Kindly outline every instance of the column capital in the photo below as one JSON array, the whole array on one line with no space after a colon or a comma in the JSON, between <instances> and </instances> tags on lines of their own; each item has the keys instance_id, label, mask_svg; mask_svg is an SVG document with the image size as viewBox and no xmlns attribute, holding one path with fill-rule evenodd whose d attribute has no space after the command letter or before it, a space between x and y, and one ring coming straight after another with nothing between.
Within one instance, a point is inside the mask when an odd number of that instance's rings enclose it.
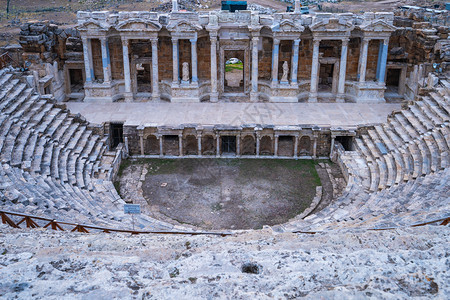
<instances>
[{"instance_id":1,"label":"column capital","mask_svg":"<svg viewBox=\"0 0 450 300\"><path fill-rule=\"evenodd\" d=\"M128 46L129 44L129 39L124 37L121 37L123 47L124 46Z\"/></svg>"},{"instance_id":2,"label":"column capital","mask_svg":"<svg viewBox=\"0 0 450 300\"><path fill-rule=\"evenodd\" d=\"M81 37L83 43L85 43L89 40L88 37L84 36Z\"/></svg>"},{"instance_id":3,"label":"column capital","mask_svg":"<svg viewBox=\"0 0 450 300\"><path fill-rule=\"evenodd\" d=\"M252 38L252 42L254 43L258 43L260 38L259 36L255 36L257 37L253 36Z\"/></svg>"},{"instance_id":4,"label":"column capital","mask_svg":"<svg viewBox=\"0 0 450 300\"><path fill-rule=\"evenodd\" d=\"M321 39L317 38L313 38L313 42L314 46L320 46Z\"/></svg>"},{"instance_id":5,"label":"column capital","mask_svg":"<svg viewBox=\"0 0 450 300\"><path fill-rule=\"evenodd\" d=\"M389 37L384 39L383 40L384 45L386 45L386 47L389 43L389 39L391 39Z\"/></svg>"},{"instance_id":6,"label":"column capital","mask_svg":"<svg viewBox=\"0 0 450 300\"><path fill-rule=\"evenodd\" d=\"M343 38L342 41L342 46L348 46L349 40L351 40L347 37L345 38Z\"/></svg>"},{"instance_id":7,"label":"column capital","mask_svg":"<svg viewBox=\"0 0 450 300\"><path fill-rule=\"evenodd\" d=\"M157 37L155 38L150 38L150 40L152 44L152 45L157 43L159 40Z\"/></svg>"},{"instance_id":8,"label":"column capital","mask_svg":"<svg viewBox=\"0 0 450 300\"><path fill-rule=\"evenodd\" d=\"M184 137L183 136L182 132L181 134L178 134L179 139L180 138Z\"/></svg>"},{"instance_id":9,"label":"column capital","mask_svg":"<svg viewBox=\"0 0 450 300\"><path fill-rule=\"evenodd\" d=\"M196 43L198 40L196 36L195 38L189 39L191 43Z\"/></svg>"},{"instance_id":10,"label":"column capital","mask_svg":"<svg viewBox=\"0 0 450 300\"><path fill-rule=\"evenodd\" d=\"M361 39L361 43L364 44L364 43L368 44L372 38L368 37L362 37Z\"/></svg>"},{"instance_id":11,"label":"column capital","mask_svg":"<svg viewBox=\"0 0 450 300\"><path fill-rule=\"evenodd\" d=\"M103 37L99 37L99 40L103 43L107 41L108 37L106 36L101 36Z\"/></svg>"},{"instance_id":12,"label":"column capital","mask_svg":"<svg viewBox=\"0 0 450 300\"><path fill-rule=\"evenodd\" d=\"M179 39L178 37L172 37L172 43L174 44L178 43Z\"/></svg>"},{"instance_id":13,"label":"column capital","mask_svg":"<svg viewBox=\"0 0 450 300\"><path fill-rule=\"evenodd\" d=\"M294 45L298 46L300 44L301 40L302 39L295 39L294 41Z\"/></svg>"},{"instance_id":14,"label":"column capital","mask_svg":"<svg viewBox=\"0 0 450 300\"><path fill-rule=\"evenodd\" d=\"M280 43L280 39L274 38L273 37L273 41L274 45L279 45Z\"/></svg>"}]
</instances>

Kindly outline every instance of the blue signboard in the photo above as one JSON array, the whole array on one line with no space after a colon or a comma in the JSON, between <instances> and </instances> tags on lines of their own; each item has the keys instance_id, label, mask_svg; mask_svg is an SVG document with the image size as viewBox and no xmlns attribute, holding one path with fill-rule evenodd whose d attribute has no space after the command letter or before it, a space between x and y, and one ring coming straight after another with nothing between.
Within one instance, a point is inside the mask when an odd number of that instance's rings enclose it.
<instances>
[{"instance_id":1,"label":"blue signboard","mask_svg":"<svg viewBox=\"0 0 450 300\"><path fill-rule=\"evenodd\" d=\"M140 214L141 212L140 204L124 204L124 213L131 214Z\"/></svg>"}]
</instances>

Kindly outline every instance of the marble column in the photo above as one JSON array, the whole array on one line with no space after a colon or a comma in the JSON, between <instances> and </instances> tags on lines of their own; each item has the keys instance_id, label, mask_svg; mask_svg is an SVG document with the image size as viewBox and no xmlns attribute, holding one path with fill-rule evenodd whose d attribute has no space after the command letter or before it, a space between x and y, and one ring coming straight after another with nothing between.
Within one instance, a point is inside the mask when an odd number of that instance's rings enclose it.
<instances>
[{"instance_id":1,"label":"marble column","mask_svg":"<svg viewBox=\"0 0 450 300\"><path fill-rule=\"evenodd\" d=\"M159 77L158 56L158 38L153 38L155 39L151 39L152 49L152 100L156 101L160 99L159 90Z\"/></svg>"},{"instance_id":2,"label":"marble column","mask_svg":"<svg viewBox=\"0 0 450 300\"><path fill-rule=\"evenodd\" d=\"M109 48L108 41L106 37L100 39L101 44L102 62L104 79L104 83L109 84L110 84L111 80L111 69L109 52Z\"/></svg>"},{"instance_id":3,"label":"marble column","mask_svg":"<svg viewBox=\"0 0 450 300\"><path fill-rule=\"evenodd\" d=\"M336 102L345 102L345 86L346 72L347 62L348 48L348 44L349 40L347 39L343 39L342 41L342 45L340 63L339 79L338 84L338 94L336 100Z\"/></svg>"},{"instance_id":4,"label":"marble column","mask_svg":"<svg viewBox=\"0 0 450 300\"><path fill-rule=\"evenodd\" d=\"M202 135L200 134L197 135L198 151L198 156L201 156L202 154Z\"/></svg>"},{"instance_id":5,"label":"marble column","mask_svg":"<svg viewBox=\"0 0 450 300\"><path fill-rule=\"evenodd\" d=\"M130 71L129 50L129 40L125 38L122 38L123 54L124 74L125 88L125 92L124 94L126 103L127 102L131 102L133 98L132 92L131 89L131 75Z\"/></svg>"},{"instance_id":6,"label":"marble column","mask_svg":"<svg viewBox=\"0 0 450 300\"><path fill-rule=\"evenodd\" d=\"M365 82L367 65L368 53L369 39L363 38L362 41L362 47L360 55L360 60L361 62L359 70L360 74L359 79L360 84Z\"/></svg>"},{"instance_id":7,"label":"marble column","mask_svg":"<svg viewBox=\"0 0 450 300\"><path fill-rule=\"evenodd\" d=\"M312 67L311 72L310 91L309 98L308 102L317 102L318 80L319 58L319 54L320 40L314 38L313 43L313 48Z\"/></svg>"},{"instance_id":8,"label":"marble column","mask_svg":"<svg viewBox=\"0 0 450 300\"><path fill-rule=\"evenodd\" d=\"M317 158L317 145L318 137L316 136L314 136L313 149L313 158Z\"/></svg>"},{"instance_id":9,"label":"marble column","mask_svg":"<svg viewBox=\"0 0 450 300\"><path fill-rule=\"evenodd\" d=\"M259 157L260 155L260 141L261 137L260 134L257 134L256 137L256 156Z\"/></svg>"},{"instance_id":10,"label":"marble column","mask_svg":"<svg viewBox=\"0 0 450 300\"><path fill-rule=\"evenodd\" d=\"M278 155L278 147L279 135L275 135L274 155L276 158Z\"/></svg>"},{"instance_id":11,"label":"marble column","mask_svg":"<svg viewBox=\"0 0 450 300\"><path fill-rule=\"evenodd\" d=\"M183 153L183 135L181 134L177 137L179 137L179 155L181 158L184 154Z\"/></svg>"},{"instance_id":12,"label":"marble column","mask_svg":"<svg viewBox=\"0 0 450 300\"><path fill-rule=\"evenodd\" d=\"M197 38L193 39L190 39L191 45L191 55L192 75L192 83L197 84L198 84L198 66L197 47Z\"/></svg>"},{"instance_id":13,"label":"marble column","mask_svg":"<svg viewBox=\"0 0 450 300\"><path fill-rule=\"evenodd\" d=\"M177 12L178 10L178 1L176 0L172 0L172 12Z\"/></svg>"},{"instance_id":14,"label":"marble column","mask_svg":"<svg viewBox=\"0 0 450 300\"><path fill-rule=\"evenodd\" d=\"M301 8L300 4L300 0L295 0L295 7L294 12L296 13L300 13L300 6Z\"/></svg>"},{"instance_id":15,"label":"marble column","mask_svg":"<svg viewBox=\"0 0 450 300\"><path fill-rule=\"evenodd\" d=\"M274 38L273 41L272 61L272 84L273 86L278 84L278 77L279 57L279 50L280 40Z\"/></svg>"},{"instance_id":16,"label":"marble column","mask_svg":"<svg viewBox=\"0 0 450 300\"><path fill-rule=\"evenodd\" d=\"M298 149L299 137L300 136L296 135L294 137L294 157L297 158L298 156Z\"/></svg>"},{"instance_id":17,"label":"marble column","mask_svg":"<svg viewBox=\"0 0 450 300\"><path fill-rule=\"evenodd\" d=\"M252 40L252 73L251 88L251 92L250 96L251 100L255 102L258 101L258 62L259 64L258 57L258 49L259 37L253 37Z\"/></svg>"},{"instance_id":18,"label":"marble column","mask_svg":"<svg viewBox=\"0 0 450 300\"><path fill-rule=\"evenodd\" d=\"M90 83L93 81L94 77L92 66L93 68L93 66L91 62L92 60L92 53L91 40L87 38L82 38L83 46L83 53L84 59L86 83Z\"/></svg>"},{"instance_id":19,"label":"marble column","mask_svg":"<svg viewBox=\"0 0 450 300\"><path fill-rule=\"evenodd\" d=\"M220 136L218 133L216 136L216 157L220 157L221 156L220 151Z\"/></svg>"},{"instance_id":20,"label":"marble column","mask_svg":"<svg viewBox=\"0 0 450 300\"><path fill-rule=\"evenodd\" d=\"M173 84L177 85L179 82L179 56L178 43L178 39L174 38L172 38L172 42L173 46L172 48L173 52Z\"/></svg>"},{"instance_id":21,"label":"marble column","mask_svg":"<svg viewBox=\"0 0 450 300\"><path fill-rule=\"evenodd\" d=\"M293 54L292 61L291 66L292 64L291 73L291 83L292 85L296 85L298 82L298 77L299 57L299 45L301 40L299 39L293 41Z\"/></svg>"},{"instance_id":22,"label":"marble column","mask_svg":"<svg viewBox=\"0 0 450 300\"><path fill-rule=\"evenodd\" d=\"M161 158L164 154L163 149L163 135L158 135L159 140L160 156Z\"/></svg>"},{"instance_id":23,"label":"marble column","mask_svg":"<svg viewBox=\"0 0 450 300\"><path fill-rule=\"evenodd\" d=\"M330 150L330 158L332 157L335 143L335 136L332 135L331 145Z\"/></svg>"},{"instance_id":24,"label":"marble column","mask_svg":"<svg viewBox=\"0 0 450 300\"><path fill-rule=\"evenodd\" d=\"M381 40L380 39L379 44L378 58L377 62L376 77L377 82L379 79L380 70L381 66L381 62L383 50L383 41Z\"/></svg>"},{"instance_id":25,"label":"marble column","mask_svg":"<svg viewBox=\"0 0 450 300\"><path fill-rule=\"evenodd\" d=\"M217 65L217 35L213 35L210 37L211 45L211 92L210 101L213 102L218 102L218 96Z\"/></svg>"},{"instance_id":26,"label":"marble column","mask_svg":"<svg viewBox=\"0 0 450 300\"><path fill-rule=\"evenodd\" d=\"M236 137L236 156L239 157L240 157L241 150L240 147L241 149L240 145L241 139L239 133Z\"/></svg>"},{"instance_id":27,"label":"marble column","mask_svg":"<svg viewBox=\"0 0 450 300\"><path fill-rule=\"evenodd\" d=\"M389 39L386 39L382 41L382 50L382 54L380 62L380 70L378 79L378 83L383 84L384 84L385 80L386 72L387 61L388 53L388 49Z\"/></svg>"},{"instance_id":28,"label":"marble column","mask_svg":"<svg viewBox=\"0 0 450 300\"><path fill-rule=\"evenodd\" d=\"M144 155L144 145L143 134L139 134L140 146L141 155Z\"/></svg>"}]
</instances>

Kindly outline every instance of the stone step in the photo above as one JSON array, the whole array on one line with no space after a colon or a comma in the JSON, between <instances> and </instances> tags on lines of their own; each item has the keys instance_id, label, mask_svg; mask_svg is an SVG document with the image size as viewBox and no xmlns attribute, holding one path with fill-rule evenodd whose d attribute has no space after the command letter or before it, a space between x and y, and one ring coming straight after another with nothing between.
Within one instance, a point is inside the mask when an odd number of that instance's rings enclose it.
<instances>
[{"instance_id":1,"label":"stone step","mask_svg":"<svg viewBox=\"0 0 450 300\"><path fill-rule=\"evenodd\" d=\"M438 150L440 155L441 169L446 168L450 166L449 155L450 157L450 150L447 145L440 131L435 129L431 133L438 147Z\"/></svg>"},{"instance_id":2,"label":"stone step","mask_svg":"<svg viewBox=\"0 0 450 300\"><path fill-rule=\"evenodd\" d=\"M6 113L4 112L19 98L21 94L25 92L27 88L26 84L22 83L19 83L19 84L14 90L9 93L9 95L4 98L3 101L0 102L0 110L2 113Z\"/></svg>"},{"instance_id":3,"label":"stone step","mask_svg":"<svg viewBox=\"0 0 450 300\"><path fill-rule=\"evenodd\" d=\"M401 124L402 128L405 131L409 138L408 141L411 141L415 139L420 135L408 121L403 114L403 111L394 115L399 124Z\"/></svg>"},{"instance_id":4,"label":"stone step","mask_svg":"<svg viewBox=\"0 0 450 300\"><path fill-rule=\"evenodd\" d=\"M422 175L422 160L420 152L416 144L412 143L408 145L407 148L413 159L413 171L412 178L415 179L420 176Z\"/></svg>"},{"instance_id":5,"label":"stone step","mask_svg":"<svg viewBox=\"0 0 450 300\"><path fill-rule=\"evenodd\" d=\"M12 79L7 82L5 87L0 90L0 104L7 98L9 94L15 91L18 85L19 87L20 83L20 80L16 79ZM3 88L3 85L2 86Z\"/></svg>"},{"instance_id":6,"label":"stone step","mask_svg":"<svg viewBox=\"0 0 450 300\"><path fill-rule=\"evenodd\" d=\"M388 136L384 130L384 127L380 125L375 125L374 128L381 140L386 146L388 151L395 151L397 148L390 138Z\"/></svg>"},{"instance_id":7,"label":"stone step","mask_svg":"<svg viewBox=\"0 0 450 300\"><path fill-rule=\"evenodd\" d=\"M427 150L431 157L431 172L435 172L439 170L441 165L440 158L439 150L431 133L427 134L423 136L423 141L424 141L427 148Z\"/></svg>"},{"instance_id":8,"label":"stone step","mask_svg":"<svg viewBox=\"0 0 450 300\"><path fill-rule=\"evenodd\" d=\"M411 140L411 138L402 125L396 118L390 118L388 124L390 125L390 129L394 132L401 138L401 143L399 144L403 145Z\"/></svg>"},{"instance_id":9,"label":"stone step","mask_svg":"<svg viewBox=\"0 0 450 300\"><path fill-rule=\"evenodd\" d=\"M0 78L0 87L3 89L4 86L6 89L6 85L8 85L8 84L12 79L13 75L11 74L2 74Z\"/></svg>"},{"instance_id":10,"label":"stone step","mask_svg":"<svg viewBox=\"0 0 450 300\"><path fill-rule=\"evenodd\" d=\"M431 155L428 148L427 149L426 145L422 139L418 139L415 144L417 145L421 159L422 163L422 175L425 175L431 173Z\"/></svg>"},{"instance_id":11,"label":"stone step","mask_svg":"<svg viewBox=\"0 0 450 300\"><path fill-rule=\"evenodd\" d=\"M24 128L22 128L22 130L18 136L17 135L17 140L13 150L12 152L11 165L15 167L20 167L22 163L25 148L30 138L31 132L27 127Z\"/></svg>"},{"instance_id":12,"label":"stone step","mask_svg":"<svg viewBox=\"0 0 450 300\"><path fill-rule=\"evenodd\" d=\"M428 118L420 107L416 105L410 105L409 108L411 113L419 120L423 127L427 131L431 130L434 128L433 121Z\"/></svg>"},{"instance_id":13,"label":"stone step","mask_svg":"<svg viewBox=\"0 0 450 300\"><path fill-rule=\"evenodd\" d=\"M430 109L436 116L442 120L442 122L449 122L450 120L449 115L443 111L441 107L434 101L428 96L424 96L426 97L423 97L423 101Z\"/></svg>"},{"instance_id":14,"label":"stone step","mask_svg":"<svg viewBox=\"0 0 450 300\"><path fill-rule=\"evenodd\" d=\"M426 133L428 131L426 127L424 127L421 121L409 110L403 110L402 113L403 115L409 123L410 124L411 124L415 131L418 135Z\"/></svg>"},{"instance_id":15,"label":"stone step","mask_svg":"<svg viewBox=\"0 0 450 300\"><path fill-rule=\"evenodd\" d=\"M15 114L18 112L19 108L24 108L24 110L28 108L30 106L31 102L27 101L31 98L33 89L29 88L25 89L24 89L22 93L13 101L9 107L5 108L4 113L7 114L11 115L15 117L20 117L20 115Z\"/></svg>"},{"instance_id":16,"label":"stone step","mask_svg":"<svg viewBox=\"0 0 450 300\"><path fill-rule=\"evenodd\" d=\"M450 115L450 106L448 96L444 97L438 93L432 92L430 94L430 98L434 100L441 109L448 115Z\"/></svg>"},{"instance_id":17,"label":"stone step","mask_svg":"<svg viewBox=\"0 0 450 300\"><path fill-rule=\"evenodd\" d=\"M434 126L439 126L443 124L443 121L427 106L423 100L419 101L416 101L415 103L418 108L433 122Z\"/></svg>"}]
</instances>

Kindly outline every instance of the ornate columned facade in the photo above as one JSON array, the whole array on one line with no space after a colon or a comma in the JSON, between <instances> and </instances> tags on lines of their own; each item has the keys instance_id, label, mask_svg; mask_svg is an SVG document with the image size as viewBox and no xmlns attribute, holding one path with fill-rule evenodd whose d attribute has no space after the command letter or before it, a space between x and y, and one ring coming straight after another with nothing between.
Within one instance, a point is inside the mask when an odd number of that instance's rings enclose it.
<instances>
[{"instance_id":1,"label":"ornate columned facade","mask_svg":"<svg viewBox=\"0 0 450 300\"><path fill-rule=\"evenodd\" d=\"M129 102L138 100L181 102L219 101L226 96L224 87L229 85L224 75L230 70L225 65L225 56L236 55L242 62L242 78L236 82L243 88L239 97L248 97L248 101L295 102L337 101L378 102L383 101L388 63L389 37L396 28L392 25L393 17L392 13L367 13L358 17L351 14L332 14L318 13L313 16L303 16L299 12L264 15L248 11L217 11L201 13L178 11L174 5L173 12L164 15L147 12L121 12L117 14L106 12L80 12L78 28L82 37L85 79L85 101L116 101L122 99ZM323 88L324 84L332 84L331 93ZM368 54L374 52L377 46L377 61ZM356 49L359 55L356 59L350 55ZM137 87L143 84L144 93ZM367 67L376 65L376 71Z\"/></svg>"}]
</instances>

